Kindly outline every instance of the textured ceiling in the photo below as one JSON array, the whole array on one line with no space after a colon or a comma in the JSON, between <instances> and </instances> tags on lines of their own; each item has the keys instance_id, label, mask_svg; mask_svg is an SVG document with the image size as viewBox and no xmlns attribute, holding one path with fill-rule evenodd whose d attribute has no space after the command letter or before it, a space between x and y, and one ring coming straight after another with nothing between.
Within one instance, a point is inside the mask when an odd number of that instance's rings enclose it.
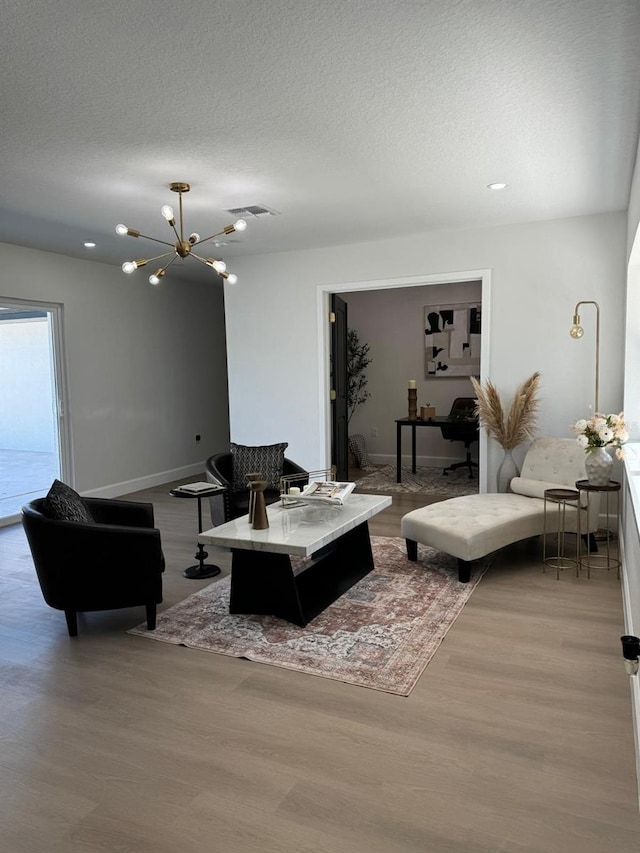
<instances>
[{"instance_id":1,"label":"textured ceiling","mask_svg":"<svg viewBox=\"0 0 640 853\"><path fill-rule=\"evenodd\" d=\"M211 233L231 221L225 209L259 203L280 212L280 216L250 221L248 230L220 252L232 266L232 256L380 239L397 234L573 216L626 209L640 123L640 4L635 0L201 0L111 0L102 4L80 0L0 0L2 44L0 240L118 264L127 258L156 253L154 245L116 237L113 228L119 221L166 240L172 236L158 212L161 205L178 201L166 187L172 180L192 183L185 202L185 229ZM485 185L500 180L510 183L506 192L490 192ZM98 244L90 253L81 244L90 238ZM195 272L209 274L190 260Z\"/></svg>"}]
</instances>

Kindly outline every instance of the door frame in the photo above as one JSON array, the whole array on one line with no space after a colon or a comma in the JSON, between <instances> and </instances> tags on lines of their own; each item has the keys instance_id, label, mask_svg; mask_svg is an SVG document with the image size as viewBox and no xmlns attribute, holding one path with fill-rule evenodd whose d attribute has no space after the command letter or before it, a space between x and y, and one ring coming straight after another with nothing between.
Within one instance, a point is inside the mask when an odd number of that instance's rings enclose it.
<instances>
[{"instance_id":1,"label":"door frame","mask_svg":"<svg viewBox=\"0 0 640 853\"><path fill-rule=\"evenodd\" d=\"M320 455L326 459L331 459L331 417L329 361L330 355L330 329L329 318L331 294L353 291L364 291L448 284L477 280L481 281L482 323L480 373L481 383L491 372L490 356L491 304L491 268L414 276L332 283L319 285L317 289L317 305L319 368ZM488 442L486 431L481 429L479 439L479 493L486 493L488 484L487 471L487 450Z\"/></svg>"},{"instance_id":2,"label":"door frame","mask_svg":"<svg viewBox=\"0 0 640 853\"><path fill-rule=\"evenodd\" d=\"M47 312L51 315L50 332L50 342L54 379L54 401L57 419L60 476L71 486L75 486L75 473L69 399L69 387L64 326L64 307L62 303L57 303L11 297L0 296L0 304L16 308L22 308L26 310ZM0 520L0 526L5 526L19 521L19 514Z\"/></svg>"}]
</instances>

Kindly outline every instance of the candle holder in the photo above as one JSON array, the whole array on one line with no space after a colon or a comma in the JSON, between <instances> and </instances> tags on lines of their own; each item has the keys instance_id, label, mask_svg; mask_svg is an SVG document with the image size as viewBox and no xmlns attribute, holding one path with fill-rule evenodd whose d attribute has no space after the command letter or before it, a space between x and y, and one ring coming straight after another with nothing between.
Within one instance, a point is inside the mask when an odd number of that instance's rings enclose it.
<instances>
[{"instance_id":1,"label":"candle holder","mask_svg":"<svg viewBox=\"0 0 640 853\"><path fill-rule=\"evenodd\" d=\"M413 420L417 419L417 388L408 388L408 419Z\"/></svg>"}]
</instances>

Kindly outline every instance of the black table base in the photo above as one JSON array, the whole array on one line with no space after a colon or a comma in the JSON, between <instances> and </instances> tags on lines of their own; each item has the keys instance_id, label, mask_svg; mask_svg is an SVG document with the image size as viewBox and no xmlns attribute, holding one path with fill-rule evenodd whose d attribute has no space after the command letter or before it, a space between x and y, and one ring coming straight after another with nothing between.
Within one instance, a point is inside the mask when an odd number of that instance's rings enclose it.
<instances>
[{"instance_id":1,"label":"black table base","mask_svg":"<svg viewBox=\"0 0 640 853\"><path fill-rule=\"evenodd\" d=\"M289 555L233 548L230 603L229 612L233 614L253 614L274 615L299 626L303 627L373 569L373 558L367 521L365 521L313 555L311 564L298 574L294 574Z\"/></svg>"},{"instance_id":2,"label":"black table base","mask_svg":"<svg viewBox=\"0 0 640 853\"><path fill-rule=\"evenodd\" d=\"M184 570L182 574L185 578L192 579L204 579L214 577L221 573L221 568L212 564L206 564L205 561L209 554L204 550L204 546L198 542L198 551L194 557L199 561L198 565L191 566Z\"/></svg>"}]
</instances>

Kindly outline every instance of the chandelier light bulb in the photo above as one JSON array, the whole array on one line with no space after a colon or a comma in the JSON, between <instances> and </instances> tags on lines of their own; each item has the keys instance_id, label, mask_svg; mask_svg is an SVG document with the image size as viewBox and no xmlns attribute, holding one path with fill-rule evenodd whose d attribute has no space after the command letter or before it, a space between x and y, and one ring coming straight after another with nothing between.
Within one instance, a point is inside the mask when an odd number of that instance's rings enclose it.
<instances>
[{"instance_id":1,"label":"chandelier light bulb","mask_svg":"<svg viewBox=\"0 0 640 853\"><path fill-rule=\"evenodd\" d=\"M226 264L225 262L220 260L216 260L212 265L214 269L218 272L222 272L226 271Z\"/></svg>"},{"instance_id":2,"label":"chandelier light bulb","mask_svg":"<svg viewBox=\"0 0 640 853\"><path fill-rule=\"evenodd\" d=\"M160 283L160 279L156 274L152 274L148 279L150 284L153 285L157 285Z\"/></svg>"},{"instance_id":3,"label":"chandelier light bulb","mask_svg":"<svg viewBox=\"0 0 640 853\"><path fill-rule=\"evenodd\" d=\"M242 231L246 230L247 226L246 220L240 219L234 223L234 229L237 231Z\"/></svg>"},{"instance_id":4,"label":"chandelier light bulb","mask_svg":"<svg viewBox=\"0 0 640 853\"><path fill-rule=\"evenodd\" d=\"M122 264L122 271L127 274L134 273L137 268L137 264L132 261L127 261Z\"/></svg>"},{"instance_id":5,"label":"chandelier light bulb","mask_svg":"<svg viewBox=\"0 0 640 853\"><path fill-rule=\"evenodd\" d=\"M236 275L232 273L228 275L227 279L226 279L229 284L233 285L237 283L238 279L237 275Z\"/></svg>"},{"instance_id":6,"label":"chandelier light bulb","mask_svg":"<svg viewBox=\"0 0 640 853\"><path fill-rule=\"evenodd\" d=\"M193 245L199 242L200 242L201 237L199 236L201 235L196 232L194 232L189 236L188 240L191 245Z\"/></svg>"},{"instance_id":7,"label":"chandelier light bulb","mask_svg":"<svg viewBox=\"0 0 640 853\"><path fill-rule=\"evenodd\" d=\"M123 224L118 224L116 227L115 231L117 235L122 236L127 235L128 231L129 230L127 226Z\"/></svg>"},{"instance_id":8,"label":"chandelier light bulb","mask_svg":"<svg viewBox=\"0 0 640 853\"><path fill-rule=\"evenodd\" d=\"M164 205L161 209L161 214L170 224L173 219L174 221L174 213L173 208L169 205Z\"/></svg>"}]
</instances>

